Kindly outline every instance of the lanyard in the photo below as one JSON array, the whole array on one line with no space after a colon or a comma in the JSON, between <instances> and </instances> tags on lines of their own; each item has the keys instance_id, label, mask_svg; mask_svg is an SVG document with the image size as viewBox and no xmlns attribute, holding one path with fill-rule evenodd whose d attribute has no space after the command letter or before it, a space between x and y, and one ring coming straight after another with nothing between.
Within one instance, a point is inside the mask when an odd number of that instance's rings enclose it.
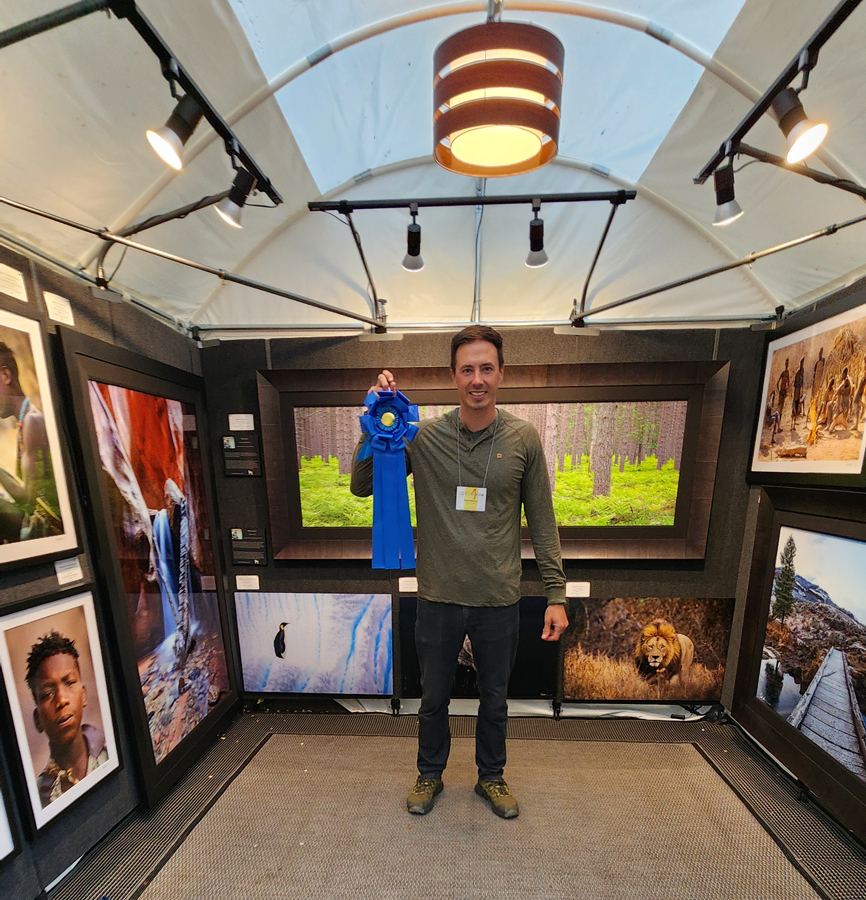
<instances>
[{"instance_id":1,"label":"lanyard","mask_svg":"<svg viewBox=\"0 0 866 900\"><path fill-rule=\"evenodd\" d=\"M460 424L459 409L456 416L457 452L458 486L462 485L462 479L460 461L460 435L459 430ZM481 487L486 487L486 480L492 455L493 447L498 426L499 417L497 411L489 454L485 470L484 478Z\"/></svg>"}]
</instances>

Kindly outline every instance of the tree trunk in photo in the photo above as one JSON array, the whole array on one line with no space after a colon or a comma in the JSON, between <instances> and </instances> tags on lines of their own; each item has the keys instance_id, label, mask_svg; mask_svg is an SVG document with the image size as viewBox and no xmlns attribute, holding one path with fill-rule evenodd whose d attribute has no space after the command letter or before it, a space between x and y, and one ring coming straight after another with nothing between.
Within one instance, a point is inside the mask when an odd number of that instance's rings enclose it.
<instances>
[{"instance_id":1,"label":"tree trunk in photo","mask_svg":"<svg viewBox=\"0 0 866 900\"><path fill-rule=\"evenodd\" d=\"M542 441L550 484L551 492L555 492L558 434L560 423L560 404L550 403L544 406L545 418L545 426Z\"/></svg>"},{"instance_id":2,"label":"tree trunk in photo","mask_svg":"<svg viewBox=\"0 0 866 900\"><path fill-rule=\"evenodd\" d=\"M298 471L301 469L301 461L306 440L306 422L307 410L296 408L294 412L295 438L296 459Z\"/></svg>"},{"instance_id":3,"label":"tree trunk in photo","mask_svg":"<svg viewBox=\"0 0 866 900\"><path fill-rule=\"evenodd\" d=\"M585 409L584 404L580 403L573 404L575 412L575 421L572 436L571 447L572 469L580 467L584 450L585 436L584 419L585 421Z\"/></svg>"},{"instance_id":4,"label":"tree trunk in photo","mask_svg":"<svg viewBox=\"0 0 866 900\"><path fill-rule=\"evenodd\" d=\"M661 470L671 456L672 444L671 436L675 426L676 406L675 402L667 401L662 404L662 411L659 429L658 445L657 452L657 469Z\"/></svg>"},{"instance_id":5,"label":"tree trunk in photo","mask_svg":"<svg viewBox=\"0 0 866 900\"><path fill-rule=\"evenodd\" d=\"M593 496L609 496L611 485L613 443L615 432L615 407L613 403L606 402L595 404L591 448L591 469L594 475Z\"/></svg>"},{"instance_id":6,"label":"tree trunk in photo","mask_svg":"<svg viewBox=\"0 0 866 900\"><path fill-rule=\"evenodd\" d=\"M572 404L558 404L560 412L560 417L557 442L557 452L556 471L563 472L565 469L565 457L567 452L569 431L571 424L570 418L573 413Z\"/></svg>"},{"instance_id":7,"label":"tree trunk in photo","mask_svg":"<svg viewBox=\"0 0 866 900\"><path fill-rule=\"evenodd\" d=\"M674 426L675 440L674 450L672 455L674 460L674 469L679 472L681 467L684 435L688 405L686 401L681 401L677 403L677 409Z\"/></svg>"},{"instance_id":8,"label":"tree trunk in photo","mask_svg":"<svg viewBox=\"0 0 866 900\"><path fill-rule=\"evenodd\" d=\"M350 474L354 449L360 436L360 427L358 422L360 411L352 407L339 407L337 411L337 439L336 454L338 459L339 475L345 475Z\"/></svg>"}]
</instances>

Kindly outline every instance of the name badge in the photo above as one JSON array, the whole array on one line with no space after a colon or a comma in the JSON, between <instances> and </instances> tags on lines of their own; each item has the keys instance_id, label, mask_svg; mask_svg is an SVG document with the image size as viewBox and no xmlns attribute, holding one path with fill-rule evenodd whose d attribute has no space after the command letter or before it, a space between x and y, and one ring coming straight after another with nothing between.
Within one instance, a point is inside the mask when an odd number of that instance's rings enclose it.
<instances>
[{"instance_id":1,"label":"name badge","mask_svg":"<svg viewBox=\"0 0 866 900\"><path fill-rule=\"evenodd\" d=\"M486 507L486 488L482 487L476 487L458 486L456 498L456 510L483 512Z\"/></svg>"}]
</instances>

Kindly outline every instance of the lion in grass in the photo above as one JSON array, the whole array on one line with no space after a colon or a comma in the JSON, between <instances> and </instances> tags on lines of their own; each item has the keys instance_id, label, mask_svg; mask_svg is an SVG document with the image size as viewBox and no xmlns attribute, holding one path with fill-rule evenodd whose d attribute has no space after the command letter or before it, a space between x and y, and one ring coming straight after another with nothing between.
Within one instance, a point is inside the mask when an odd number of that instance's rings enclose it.
<instances>
[{"instance_id":1,"label":"lion in grass","mask_svg":"<svg viewBox=\"0 0 866 900\"><path fill-rule=\"evenodd\" d=\"M656 680L663 679L674 685L679 685L688 679L689 673L694 657L694 644L688 636L678 633L672 624L662 619L656 619L642 630L635 649L635 661L640 675L647 680Z\"/></svg>"}]
</instances>

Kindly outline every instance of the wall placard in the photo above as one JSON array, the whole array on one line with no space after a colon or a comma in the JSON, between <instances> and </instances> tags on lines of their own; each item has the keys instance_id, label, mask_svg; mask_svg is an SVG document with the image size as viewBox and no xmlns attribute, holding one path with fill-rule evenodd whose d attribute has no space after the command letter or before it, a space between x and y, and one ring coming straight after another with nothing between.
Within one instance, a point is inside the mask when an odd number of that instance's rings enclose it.
<instances>
[{"instance_id":1,"label":"wall placard","mask_svg":"<svg viewBox=\"0 0 866 900\"><path fill-rule=\"evenodd\" d=\"M261 476L262 472L260 451L257 436L253 434L235 434L222 436L222 442L224 465L224 472L226 476Z\"/></svg>"},{"instance_id":2,"label":"wall placard","mask_svg":"<svg viewBox=\"0 0 866 900\"><path fill-rule=\"evenodd\" d=\"M265 533L263 529L257 528L230 528L232 564L236 566L244 566L253 565L260 566L268 563Z\"/></svg>"}]
</instances>

